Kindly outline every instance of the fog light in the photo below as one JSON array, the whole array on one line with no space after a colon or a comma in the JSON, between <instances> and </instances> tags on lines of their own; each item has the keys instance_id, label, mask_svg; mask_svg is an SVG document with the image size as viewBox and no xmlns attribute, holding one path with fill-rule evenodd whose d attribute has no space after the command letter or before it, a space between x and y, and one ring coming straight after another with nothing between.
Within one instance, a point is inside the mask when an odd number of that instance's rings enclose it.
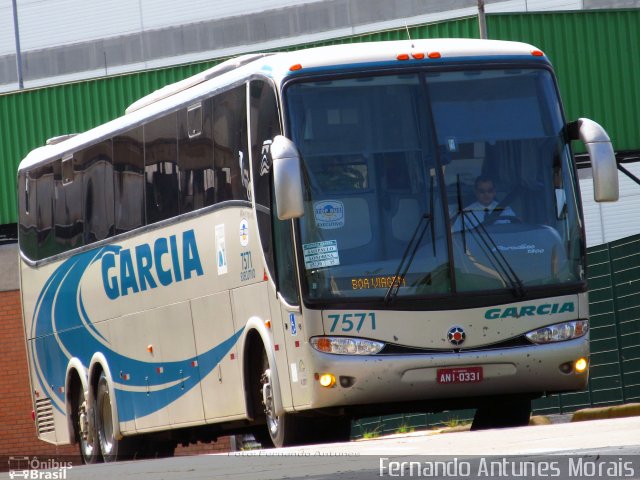
<instances>
[{"instance_id":1,"label":"fog light","mask_svg":"<svg viewBox=\"0 0 640 480\"><path fill-rule=\"evenodd\" d=\"M326 374L321 374L319 377L319 382L321 386L328 388L330 388L334 386L336 382L336 380L335 376L329 373L324 373Z\"/></svg>"},{"instance_id":2,"label":"fog light","mask_svg":"<svg viewBox=\"0 0 640 480\"><path fill-rule=\"evenodd\" d=\"M565 374L569 374L573 372L574 367L573 362L566 362L562 364L561 364L559 368L561 372Z\"/></svg>"},{"instance_id":3,"label":"fog light","mask_svg":"<svg viewBox=\"0 0 640 480\"><path fill-rule=\"evenodd\" d=\"M339 382L342 388L349 388L354 385L355 381L355 378L350 376L340 376L339 378Z\"/></svg>"},{"instance_id":4,"label":"fog light","mask_svg":"<svg viewBox=\"0 0 640 480\"><path fill-rule=\"evenodd\" d=\"M584 358L579 358L575 363L575 369L577 373L582 373L587 370L588 365L588 361Z\"/></svg>"}]
</instances>

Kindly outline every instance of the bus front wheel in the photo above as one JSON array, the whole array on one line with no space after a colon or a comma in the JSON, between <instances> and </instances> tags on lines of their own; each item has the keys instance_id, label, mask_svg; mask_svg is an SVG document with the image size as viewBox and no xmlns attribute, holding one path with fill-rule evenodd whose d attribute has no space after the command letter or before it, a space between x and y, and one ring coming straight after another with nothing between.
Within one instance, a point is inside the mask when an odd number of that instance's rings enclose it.
<instances>
[{"instance_id":1,"label":"bus front wheel","mask_svg":"<svg viewBox=\"0 0 640 480\"><path fill-rule=\"evenodd\" d=\"M504 428L524 426L529 424L531 413L531 397L507 397L503 400L497 401L483 405L477 409L472 423L471 430L479 430L495 428Z\"/></svg>"},{"instance_id":2,"label":"bus front wheel","mask_svg":"<svg viewBox=\"0 0 640 480\"><path fill-rule=\"evenodd\" d=\"M274 395L274 387L272 381L272 371L270 367L266 352L263 352L261 373L259 384L259 395L261 399L265 414L268 439L262 433L257 436L257 440L264 444L269 440L276 447L280 447L297 445L309 443L313 439L309 436L312 430L308 427L308 418L284 413L280 415L276 414L275 410Z\"/></svg>"},{"instance_id":3,"label":"bus front wheel","mask_svg":"<svg viewBox=\"0 0 640 480\"><path fill-rule=\"evenodd\" d=\"M117 439L115 434L114 421L112 414L112 397L106 376L103 371L99 380L96 396L96 417L97 437L101 452L105 462L110 462L125 459L131 459L135 454L134 439L125 437L121 439Z\"/></svg>"}]
</instances>

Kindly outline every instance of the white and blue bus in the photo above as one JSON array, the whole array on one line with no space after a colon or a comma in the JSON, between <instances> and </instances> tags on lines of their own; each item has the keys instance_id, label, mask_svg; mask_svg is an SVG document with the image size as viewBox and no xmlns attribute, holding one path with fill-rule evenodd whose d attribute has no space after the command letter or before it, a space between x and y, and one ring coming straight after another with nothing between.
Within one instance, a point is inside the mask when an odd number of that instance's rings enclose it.
<instances>
[{"instance_id":1,"label":"white and blue bus","mask_svg":"<svg viewBox=\"0 0 640 480\"><path fill-rule=\"evenodd\" d=\"M600 126L587 119L565 122L552 67L544 54L530 45L509 42L443 39L343 45L234 59L141 99L119 118L84 133L54 139L27 155L18 168L20 268L24 323L39 438L55 444L78 443L85 462L171 453L176 445L250 431L262 442L280 446L349 438L350 419L387 412L477 408L473 429L527 424L533 397L582 389L588 381L589 335L584 229L571 141L582 139L591 157L596 201L617 199L617 172L610 140Z\"/></svg>"}]
</instances>

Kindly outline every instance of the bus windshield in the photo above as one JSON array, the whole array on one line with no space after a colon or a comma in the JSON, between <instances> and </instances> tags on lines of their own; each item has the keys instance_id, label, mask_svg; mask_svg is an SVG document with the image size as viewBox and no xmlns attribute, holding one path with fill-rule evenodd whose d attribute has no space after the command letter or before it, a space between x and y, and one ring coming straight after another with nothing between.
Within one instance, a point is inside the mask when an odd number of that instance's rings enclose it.
<instances>
[{"instance_id":1,"label":"bus windshield","mask_svg":"<svg viewBox=\"0 0 640 480\"><path fill-rule=\"evenodd\" d=\"M291 137L300 150L304 174L305 215L300 219L300 249L306 293L311 300L334 300L357 297L393 298L443 296L456 292L495 291L521 296L530 288L583 281L583 243L570 150L564 134L562 116L552 74L545 69L493 68L399 74L378 74L296 82L285 91Z\"/></svg>"}]
</instances>

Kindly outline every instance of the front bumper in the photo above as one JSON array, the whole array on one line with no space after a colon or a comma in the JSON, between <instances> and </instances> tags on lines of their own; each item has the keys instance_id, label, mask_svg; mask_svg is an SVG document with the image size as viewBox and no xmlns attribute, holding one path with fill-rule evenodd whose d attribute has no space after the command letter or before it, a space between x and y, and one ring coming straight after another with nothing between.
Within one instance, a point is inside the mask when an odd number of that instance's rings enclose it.
<instances>
[{"instance_id":1,"label":"front bumper","mask_svg":"<svg viewBox=\"0 0 640 480\"><path fill-rule=\"evenodd\" d=\"M582 373L561 371L560 366L589 356L589 335L577 339L552 344L505 348L497 350L479 350L454 353L357 356L325 354L313 350L313 374L332 373L337 379L335 386L330 388L322 387L317 380L312 380L309 386L312 390L310 409L378 403L393 403L516 394L536 394L582 390L588 383L588 369ZM482 367L483 379L478 383L437 383L437 369L448 367Z\"/></svg>"}]
</instances>

